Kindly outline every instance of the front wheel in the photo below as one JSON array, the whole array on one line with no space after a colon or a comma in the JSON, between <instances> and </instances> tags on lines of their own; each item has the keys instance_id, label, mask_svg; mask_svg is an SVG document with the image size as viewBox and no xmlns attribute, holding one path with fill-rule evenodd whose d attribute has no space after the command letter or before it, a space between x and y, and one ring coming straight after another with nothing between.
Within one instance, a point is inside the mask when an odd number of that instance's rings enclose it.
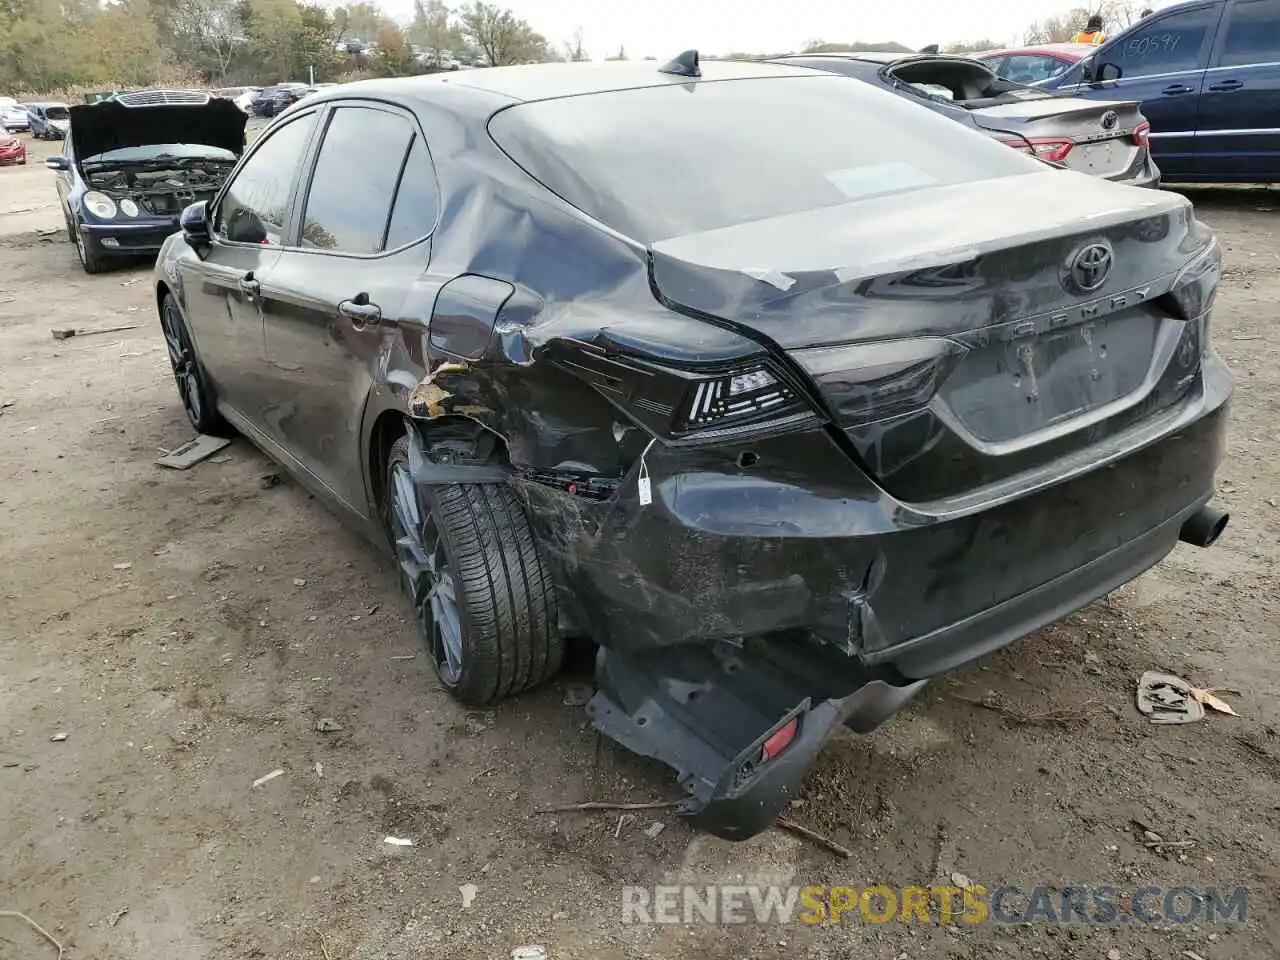
<instances>
[{"instance_id":1,"label":"front wheel","mask_svg":"<svg viewBox=\"0 0 1280 960\"><path fill-rule=\"evenodd\" d=\"M418 485L411 476L407 436L394 444L387 463L385 519L400 571L402 584L414 602L418 632L440 681L457 700L474 707L489 704L541 684L559 672L564 658L564 640L559 633L556 601L552 580L540 556L528 520L514 492L505 484Z\"/></svg>"},{"instance_id":2,"label":"front wheel","mask_svg":"<svg viewBox=\"0 0 1280 960\"><path fill-rule=\"evenodd\" d=\"M198 357L181 313L173 296L167 293L163 299L160 310L162 331L173 374L184 409L192 425L198 433L229 437L232 430L217 411L207 377Z\"/></svg>"},{"instance_id":3,"label":"front wheel","mask_svg":"<svg viewBox=\"0 0 1280 960\"><path fill-rule=\"evenodd\" d=\"M101 252L96 241L88 237L79 229L79 225L73 222L70 227L72 239L75 244L78 258L85 273L93 275L101 273L108 269L109 263L107 259Z\"/></svg>"}]
</instances>

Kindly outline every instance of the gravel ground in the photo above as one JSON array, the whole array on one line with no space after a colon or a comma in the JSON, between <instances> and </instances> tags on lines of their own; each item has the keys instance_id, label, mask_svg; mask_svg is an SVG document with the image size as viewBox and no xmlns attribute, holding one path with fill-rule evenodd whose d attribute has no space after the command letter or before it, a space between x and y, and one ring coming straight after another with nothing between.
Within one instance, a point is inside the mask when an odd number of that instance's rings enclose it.
<instances>
[{"instance_id":1,"label":"gravel ground","mask_svg":"<svg viewBox=\"0 0 1280 960\"><path fill-rule=\"evenodd\" d=\"M1226 245L1229 274L1214 319L1216 343L1239 377L1220 500L1234 515L1227 536L1209 552L1183 547L1137 583L999 655L942 682L873 737L839 736L822 755L793 817L853 848L848 861L778 830L737 846L696 834L669 816L535 813L543 805L604 797L645 800L676 795L667 771L597 739L561 682L488 712L466 712L441 693L416 645L389 566L294 484L263 485L276 468L242 440L189 472L164 472L153 459L190 436L167 368L146 265L88 277L78 268L37 143L28 167L0 169L0 423L0 910L23 911L63 943L68 960L441 957L503 959L519 944L545 944L553 960L633 958L900 957L1229 958L1275 955L1280 848L1280 674L1276 560L1280 553L1280 337L1275 320L1280 291L1280 192L1255 190L1196 191L1192 198ZM772 877L796 884L922 884L959 874L981 885L1249 886L1247 922L1052 927L1045 924L623 925L620 885ZM1144 669L1169 669L1204 687L1229 688L1238 713L1179 728L1149 726L1133 709L1134 681ZM0 959L40 960L57 952L16 919L0 916ZM50 328L127 325L130 331L55 342ZM1183 846L1148 847L1146 829ZM334 718L341 730L317 732L319 718Z\"/></svg>"}]
</instances>

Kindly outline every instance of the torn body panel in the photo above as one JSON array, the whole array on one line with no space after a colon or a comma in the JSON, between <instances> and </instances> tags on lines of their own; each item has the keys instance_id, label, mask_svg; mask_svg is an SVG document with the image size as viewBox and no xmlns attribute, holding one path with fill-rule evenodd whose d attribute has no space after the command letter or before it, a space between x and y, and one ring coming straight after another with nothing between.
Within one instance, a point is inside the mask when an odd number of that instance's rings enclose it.
<instances>
[{"instance_id":1,"label":"torn body panel","mask_svg":"<svg viewBox=\"0 0 1280 960\"><path fill-rule=\"evenodd\" d=\"M1115 198L1073 235L1063 212L1021 229L1009 218L977 227L980 193L957 189L951 236L938 236L937 196L883 202L885 215L850 218L832 210L639 248L554 203L513 204L508 185L456 197L454 214L470 224L460 248L438 237L431 272L466 274L452 295L437 298L407 408L417 428L414 477L420 482L507 482L518 491L554 580L565 630L587 634L601 646L593 720L604 733L675 768L691 796L683 809L722 836L745 837L764 827L794 792L812 756L841 724L870 731L915 695L928 678L999 648L1127 581L1173 548L1181 522L1210 497L1230 381L1213 358L1201 369L1201 325L1166 304L1183 265L1207 244L1183 201L1142 193ZM1129 346L1110 338L1126 362L1103 383L1114 391L1092 407L1143 391L1139 401L1052 439L1053 415L1024 413L1025 386L977 403L967 385L1009 374L1003 358L1061 331L1119 323L1143 312L1157 319ZM1123 262L1115 293L1089 299L1063 288L1062 266L1089 237L1105 237ZM943 344L952 362L936 366L929 350L880 358L881 382L822 375L813 351L925 342ZM461 418L500 439L498 468L459 458L434 430ZM761 758L762 746L794 720L793 741L778 758ZM739 412L741 429L698 423L703 413ZM1045 184L1029 177L1005 187L1038 196ZM640 477L648 478L652 503L640 500ZM1198 371L1187 381L1188 342ZM1077 375L1057 365L1047 377Z\"/></svg>"}]
</instances>

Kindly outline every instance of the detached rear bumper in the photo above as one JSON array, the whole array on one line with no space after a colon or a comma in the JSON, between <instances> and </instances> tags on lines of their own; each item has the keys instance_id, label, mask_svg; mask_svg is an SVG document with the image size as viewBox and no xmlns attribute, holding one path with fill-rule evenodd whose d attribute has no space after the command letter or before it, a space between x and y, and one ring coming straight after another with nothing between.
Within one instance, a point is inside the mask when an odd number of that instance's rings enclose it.
<instances>
[{"instance_id":1,"label":"detached rear bumper","mask_svg":"<svg viewBox=\"0 0 1280 960\"><path fill-rule=\"evenodd\" d=\"M1028 480L1024 488L948 502L909 505L893 498L834 451L820 431L755 445L746 461L739 448L649 454L653 504L640 508L633 476L617 500L595 504L526 483L529 509L574 625L600 642L599 690L591 709L598 728L631 749L675 767L690 796L683 810L719 836L742 839L766 827L797 790L813 757L841 723L868 733L916 695L927 679L995 651L1119 587L1162 559L1177 543L1180 526L1209 499L1224 446L1231 377L1219 358L1206 357L1200 383L1182 404L1052 466L1054 474ZM797 728L785 751L766 759L762 747L794 718Z\"/></svg>"}]
</instances>

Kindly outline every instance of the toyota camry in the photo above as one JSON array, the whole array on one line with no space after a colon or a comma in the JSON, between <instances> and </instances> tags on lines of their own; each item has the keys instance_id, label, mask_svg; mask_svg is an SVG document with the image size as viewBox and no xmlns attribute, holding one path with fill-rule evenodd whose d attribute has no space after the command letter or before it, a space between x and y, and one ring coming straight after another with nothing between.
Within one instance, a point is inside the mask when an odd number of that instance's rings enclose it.
<instances>
[{"instance_id":1,"label":"toyota camry","mask_svg":"<svg viewBox=\"0 0 1280 960\"><path fill-rule=\"evenodd\" d=\"M687 794L681 810L718 835L741 839L766 828L797 791L815 755L841 725L869 732L916 696L931 678L993 652L1117 588L1185 542L1208 547L1228 522L1211 504L1232 379L1208 340L1221 251L1185 198L1058 169L877 88L800 66L700 61L692 50L670 62L542 65L344 84L290 106L251 147L214 199L187 206L155 269L155 301L181 400L197 430L241 432L392 555L438 681L464 704L487 704L545 682L560 669L567 637L598 644L592 721L613 740L674 767Z\"/></svg>"}]
</instances>

